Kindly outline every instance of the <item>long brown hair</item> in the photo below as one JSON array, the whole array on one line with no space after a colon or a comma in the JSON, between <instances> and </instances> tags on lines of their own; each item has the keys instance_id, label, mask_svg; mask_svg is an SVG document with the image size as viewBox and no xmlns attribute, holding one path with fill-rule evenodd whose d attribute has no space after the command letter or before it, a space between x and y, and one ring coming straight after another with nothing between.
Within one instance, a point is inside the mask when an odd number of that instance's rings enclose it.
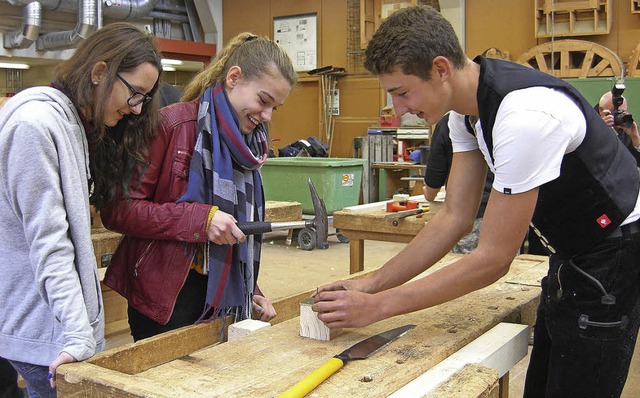
<instances>
[{"instance_id":1,"label":"long brown hair","mask_svg":"<svg viewBox=\"0 0 640 398\"><path fill-rule=\"evenodd\" d=\"M248 32L239 34L230 40L226 46L219 52L205 69L194 76L187 86L182 97L181 101L192 101L200 98L207 88L223 81L229 69L234 66L239 66L244 77L249 80L261 77L265 75L273 75L274 67L293 88L297 83L297 76L290 59L285 50L268 38L260 37Z\"/></svg>"},{"instance_id":2,"label":"long brown hair","mask_svg":"<svg viewBox=\"0 0 640 398\"><path fill-rule=\"evenodd\" d=\"M93 190L90 201L99 210L118 193L125 192L137 165L144 165L147 161L149 144L159 123L159 100L155 94L150 102L144 105L139 115L132 114L125 117L115 126L111 128L104 125L103 113L116 78L116 73L130 71L145 63L149 63L155 66L159 74L158 80L150 95L156 92L162 71L160 52L156 47L153 38L129 23L118 22L107 25L95 32L80 44L71 58L58 65L54 72L54 81L66 89L77 107L84 110L86 119L91 121L90 144L90 166L93 183ZM103 60L107 66L104 76L104 87L101 92L106 95L96 95L97 86L92 84L91 77L92 67Z\"/></svg>"}]
</instances>

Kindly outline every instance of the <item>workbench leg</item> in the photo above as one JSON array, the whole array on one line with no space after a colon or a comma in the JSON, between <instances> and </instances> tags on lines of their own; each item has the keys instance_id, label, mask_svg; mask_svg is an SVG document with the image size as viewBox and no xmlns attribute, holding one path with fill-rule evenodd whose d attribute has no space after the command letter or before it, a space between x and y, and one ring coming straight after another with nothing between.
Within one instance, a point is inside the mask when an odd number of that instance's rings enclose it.
<instances>
[{"instance_id":1,"label":"workbench leg","mask_svg":"<svg viewBox=\"0 0 640 398\"><path fill-rule=\"evenodd\" d=\"M509 396L509 372L506 372L499 380L499 398L508 398Z\"/></svg>"},{"instance_id":2,"label":"workbench leg","mask_svg":"<svg viewBox=\"0 0 640 398\"><path fill-rule=\"evenodd\" d=\"M364 240L360 239L350 239L350 275L364 270Z\"/></svg>"},{"instance_id":3,"label":"workbench leg","mask_svg":"<svg viewBox=\"0 0 640 398\"><path fill-rule=\"evenodd\" d=\"M378 199L379 201L383 201L387 200L387 172L385 169L381 168L377 169L378 175Z\"/></svg>"},{"instance_id":4,"label":"workbench leg","mask_svg":"<svg viewBox=\"0 0 640 398\"><path fill-rule=\"evenodd\" d=\"M288 234L285 242L287 246L291 246L293 237L294 229L289 229L288 232Z\"/></svg>"}]
</instances>

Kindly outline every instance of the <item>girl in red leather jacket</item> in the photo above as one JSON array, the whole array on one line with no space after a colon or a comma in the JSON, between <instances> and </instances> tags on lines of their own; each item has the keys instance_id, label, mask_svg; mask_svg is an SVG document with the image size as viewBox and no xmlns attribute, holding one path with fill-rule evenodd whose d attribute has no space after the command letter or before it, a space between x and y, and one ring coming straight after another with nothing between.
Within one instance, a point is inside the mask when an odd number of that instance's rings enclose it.
<instances>
[{"instance_id":1,"label":"girl in red leather jacket","mask_svg":"<svg viewBox=\"0 0 640 398\"><path fill-rule=\"evenodd\" d=\"M103 282L128 300L129 323L135 341L200 321L231 315L234 321L253 317L267 322L277 314L270 301L262 295L257 285L262 239L261 235L245 236L235 223L264 220L265 208L260 168L268 156L268 142L265 124L271 119L273 111L283 104L298 79L287 53L271 40L243 32L232 39L207 68L194 77L187 87L181 102L162 109L162 124L150 148L150 160L145 168L140 168L127 193L111 203L101 213L104 226L125 234L111 261Z\"/></svg>"}]
</instances>

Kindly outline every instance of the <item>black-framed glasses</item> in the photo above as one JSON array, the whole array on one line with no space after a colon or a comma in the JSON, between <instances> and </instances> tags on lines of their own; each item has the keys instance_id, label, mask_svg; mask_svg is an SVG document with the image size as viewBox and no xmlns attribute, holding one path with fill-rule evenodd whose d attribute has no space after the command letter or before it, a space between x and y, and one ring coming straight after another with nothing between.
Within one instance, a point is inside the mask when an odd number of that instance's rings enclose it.
<instances>
[{"instance_id":1,"label":"black-framed glasses","mask_svg":"<svg viewBox=\"0 0 640 398\"><path fill-rule=\"evenodd\" d=\"M144 105L151 101L152 95L145 94L140 92L133 87L132 87L130 83L125 80L120 74L116 72L116 75L125 86L131 91L132 95L128 98L127 102L130 107L135 107L141 104Z\"/></svg>"}]
</instances>

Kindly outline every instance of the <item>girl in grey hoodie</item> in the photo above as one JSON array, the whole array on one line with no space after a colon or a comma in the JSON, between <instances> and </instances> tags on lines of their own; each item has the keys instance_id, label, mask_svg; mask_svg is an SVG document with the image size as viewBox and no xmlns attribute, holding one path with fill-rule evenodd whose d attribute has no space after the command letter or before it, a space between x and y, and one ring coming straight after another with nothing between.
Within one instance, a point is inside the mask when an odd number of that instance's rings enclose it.
<instances>
[{"instance_id":1,"label":"girl in grey hoodie","mask_svg":"<svg viewBox=\"0 0 640 398\"><path fill-rule=\"evenodd\" d=\"M159 54L151 38L132 25L125 23L112 23L95 32L79 46L72 57L57 67L51 87L29 88L12 97L0 111L0 271L0 356L7 359L26 381L29 396L55 397L55 374L59 364L87 359L104 348L104 318L100 286L91 238L90 203L99 210L121 186L126 186L136 162L144 162L147 147L156 123L158 103L154 96L162 70Z\"/></svg>"}]
</instances>

